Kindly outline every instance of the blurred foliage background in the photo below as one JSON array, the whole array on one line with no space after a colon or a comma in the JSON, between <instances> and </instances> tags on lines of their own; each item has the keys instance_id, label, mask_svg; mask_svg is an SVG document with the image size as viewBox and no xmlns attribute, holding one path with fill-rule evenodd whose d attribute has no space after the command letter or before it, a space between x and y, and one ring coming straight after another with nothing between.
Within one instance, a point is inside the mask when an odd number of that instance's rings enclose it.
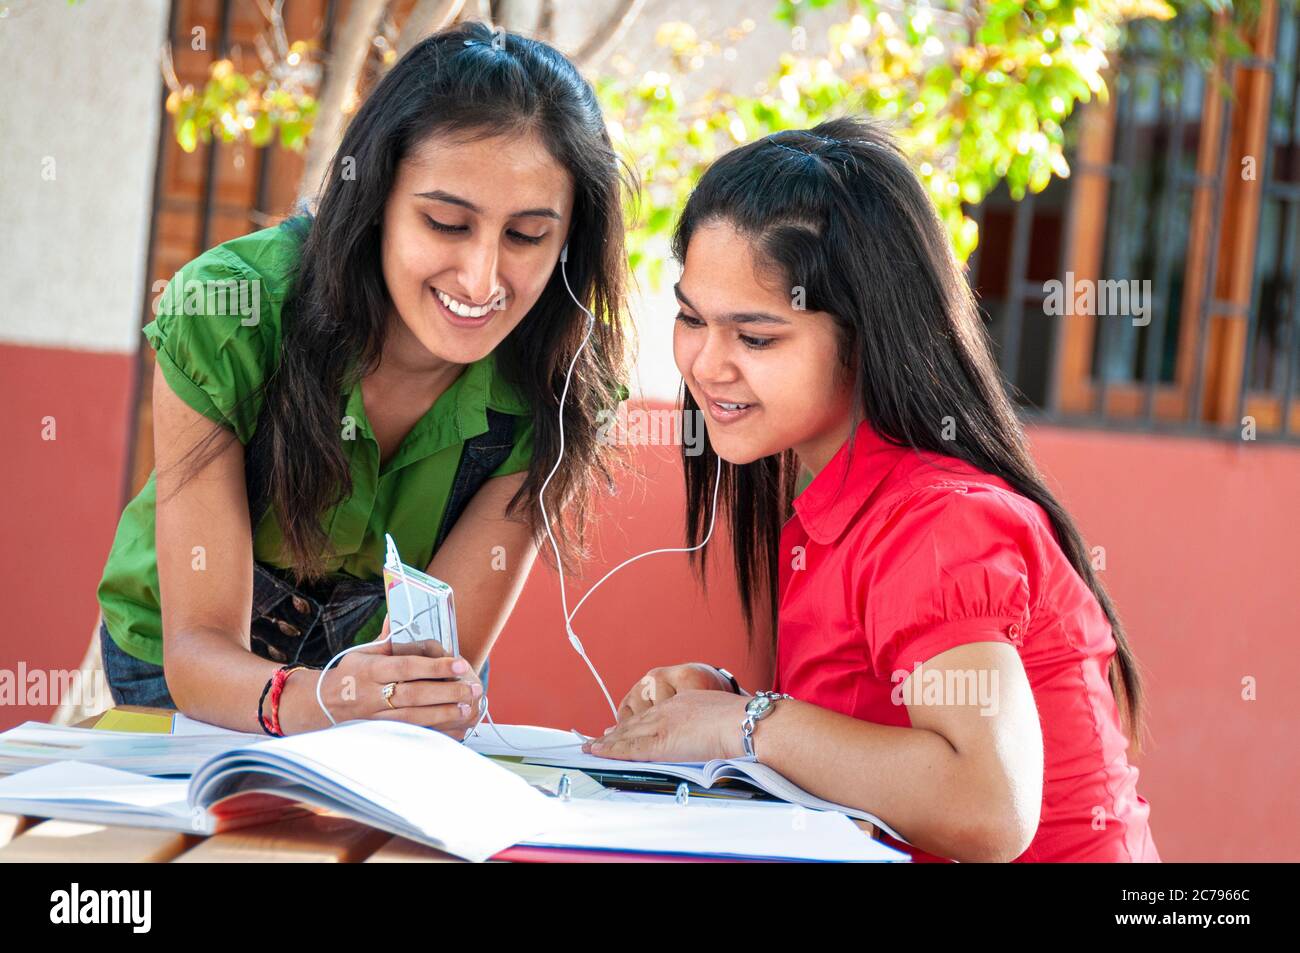
<instances>
[{"instance_id":1,"label":"blurred foliage background","mask_svg":"<svg viewBox=\"0 0 1300 953\"><path fill-rule=\"evenodd\" d=\"M888 120L937 206L959 260L965 261L979 242L977 223L966 213L1003 181L1016 200L1069 173L1070 118L1079 104L1108 97L1107 72L1136 23L1154 31L1171 73L1188 60L1206 65L1249 52L1239 33L1257 11L1258 0L874 0L777 0L765 13L789 29L789 46L773 58L764 81L749 89L696 81L701 74L726 75L726 65L741 56L757 23L749 17L715 35L702 35L689 23L667 19L654 23L644 0L622 0L591 23L589 33L576 49L566 49L597 88L614 139L640 184L629 192L630 264L658 288L672 223L691 189L711 160L738 144L855 111ZM355 0L331 56L332 69L323 71L314 42L285 36L280 0L258 0L269 25L258 45L260 68L241 72L229 58L215 62L203 87L179 84L164 50L162 68L171 90L167 103L179 145L189 151L214 137L262 146L272 141L310 153L302 195L309 198L361 93L366 54L377 56L378 74L425 33L474 16L551 42L549 0L530 24L513 23L493 4L452 0L418 1L400 25L387 13L385 0ZM632 29L650 31L667 55L667 68L645 69L618 47ZM806 22L814 12L833 16L823 42L813 43Z\"/></svg>"}]
</instances>

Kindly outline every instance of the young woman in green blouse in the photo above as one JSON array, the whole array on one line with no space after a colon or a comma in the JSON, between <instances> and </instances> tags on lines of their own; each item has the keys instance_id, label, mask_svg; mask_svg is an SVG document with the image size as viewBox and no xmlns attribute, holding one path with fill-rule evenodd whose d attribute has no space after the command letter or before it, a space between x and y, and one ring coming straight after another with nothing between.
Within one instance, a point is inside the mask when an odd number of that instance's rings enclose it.
<instances>
[{"instance_id":1,"label":"young woman in green blouse","mask_svg":"<svg viewBox=\"0 0 1300 953\"><path fill-rule=\"evenodd\" d=\"M123 514L99 589L104 665L116 702L173 706L202 721L248 731L301 732L330 723L315 699L317 672L275 676L296 666L321 667L340 649L387 634L382 579L385 532L392 535L405 561L449 583L456 590L461 659L393 655L389 644L348 654L326 674L321 693L334 719L393 718L461 735L478 719L485 662L534 562L543 529L539 492L559 453L558 390L587 324L565 289L557 262L567 241L569 283L600 319L578 361L565 406L565 457L547 490L547 510L565 514L566 557L580 550L588 490L611 479L611 460L589 421L621 399L625 344L619 319L625 264L618 165L592 90L565 58L547 45L473 24L428 38L394 66L354 116L325 181L317 212L215 247L182 269L165 290L145 334L158 353L153 389L155 472Z\"/></svg>"}]
</instances>

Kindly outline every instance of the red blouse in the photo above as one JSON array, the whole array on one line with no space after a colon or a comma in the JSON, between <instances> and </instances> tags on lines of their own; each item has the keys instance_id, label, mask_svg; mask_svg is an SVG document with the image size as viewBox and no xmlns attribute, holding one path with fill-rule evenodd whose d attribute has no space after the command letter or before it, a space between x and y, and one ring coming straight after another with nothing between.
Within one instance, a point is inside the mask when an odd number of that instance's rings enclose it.
<instances>
[{"instance_id":1,"label":"red blouse","mask_svg":"<svg viewBox=\"0 0 1300 953\"><path fill-rule=\"evenodd\" d=\"M892 446L863 422L850 460L847 443L794 501L795 514L782 531L776 690L837 712L884 725L910 727L908 708L890 699L915 666L961 644L996 641L1016 646L1039 710L1044 749L1043 801L1037 834L1018 861L1159 861L1148 825L1149 805L1136 791L1137 771L1126 759L1127 742L1106 671L1117 646L1100 605L1061 551L1045 511L998 478L954 458ZM939 859L884 837L919 860Z\"/></svg>"}]
</instances>

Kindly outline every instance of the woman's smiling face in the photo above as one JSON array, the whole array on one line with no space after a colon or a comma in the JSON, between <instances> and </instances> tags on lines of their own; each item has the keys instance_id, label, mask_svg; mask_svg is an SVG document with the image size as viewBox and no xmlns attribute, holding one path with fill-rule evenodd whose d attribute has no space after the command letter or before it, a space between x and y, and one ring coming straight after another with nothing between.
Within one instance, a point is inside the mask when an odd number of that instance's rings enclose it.
<instances>
[{"instance_id":1,"label":"woman's smiling face","mask_svg":"<svg viewBox=\"0 0 1300 953\"><path fill-rule=\"evenodd\" d=\"M534 133L527 135L466 140L436 135L427 139L401 162L383 214L382 271L396 314L424 348L440 359L464 365L488 355L519 323L539 299L552 273L570 226L574 191L571 177Z\"/></svg>"},{"instance_id":2,"label":"woman's smiling face","mask_svg":"<svg viewBox=\"0 0 1300 953\"><path fill-rule=\"evenodd\" d=\"M691 394L702 410L713 449L726 461L741 465L792 448L814 473L824 466L849 436L852 405L852 384L840 361L839 332L829 315L796 308L797 296L755 257L754 243L725 221L703 224L691 236L677 293L680 309L674 328L674 359Z\"/></svg>"}]
</instances>

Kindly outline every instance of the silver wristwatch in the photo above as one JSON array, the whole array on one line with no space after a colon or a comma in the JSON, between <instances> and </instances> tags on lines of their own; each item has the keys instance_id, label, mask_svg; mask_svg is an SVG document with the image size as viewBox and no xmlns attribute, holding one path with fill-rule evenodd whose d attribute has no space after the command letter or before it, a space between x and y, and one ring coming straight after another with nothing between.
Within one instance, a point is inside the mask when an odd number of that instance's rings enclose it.
<instances>
[{"instance_id":1,"label":"silver wristwatch","mask_svg":"<svg viewBox=\"0 0 1300 953\"><path fill-rule=\"evenodd\" d=\"M742 737L742 742L746 758L756 760L756 755L753 745L752 738L757 722L768 716L774 708L777 700L792 698L788 694L769 691L759 691L748 702L745 707L745 718L741 725Z\"/></svg>"}]
</instances>

